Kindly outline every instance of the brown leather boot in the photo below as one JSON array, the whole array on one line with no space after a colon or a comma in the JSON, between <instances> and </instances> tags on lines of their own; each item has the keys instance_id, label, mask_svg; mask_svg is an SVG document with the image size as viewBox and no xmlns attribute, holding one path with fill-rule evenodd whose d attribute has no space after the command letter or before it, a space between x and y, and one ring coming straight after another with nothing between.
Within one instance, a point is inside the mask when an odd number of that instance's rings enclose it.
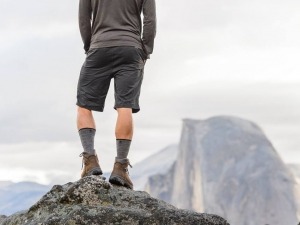
<instances>
[{"instance_id":1,"label":"brown leather boot","mask_svg":"<svg viewBox=\"0 0 300 225\"><path fill-rule=\"evenodd\" d=\"M82 168L81 178L86 177L84 176L97 175L101 175L103 174L99 164L99 162L98 158L96 154L94 155L90 154L86 152L84 152L80 154L80 157L83 157L82 163L83 169Z\"/></svg>"},{"instance_id":2,"label":"brown leather boot","mask_svg":"<svg viewBox=\"0 0 300 225\"><path fill-rule=\"evenodd\" d=\"M128 159L124 160L120 160L116 159L113 170L109 179L109 181L110 183L126 187L132 189L133 189L133 184L129 177L128 166L132 167L130 164Z\"/></svg>"}]
</instances>

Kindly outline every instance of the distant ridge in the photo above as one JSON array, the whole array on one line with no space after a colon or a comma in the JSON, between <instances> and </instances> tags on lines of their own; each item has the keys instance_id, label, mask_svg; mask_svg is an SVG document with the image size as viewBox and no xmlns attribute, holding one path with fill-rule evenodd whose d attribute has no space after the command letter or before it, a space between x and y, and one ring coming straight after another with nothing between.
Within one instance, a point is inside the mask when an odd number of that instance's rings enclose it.
<instances>
[{"instance_id":1,"label":"distant ridge","mask_svg":"<svg viewBox=\"0 0 300 225\"><path fill-rule=\"evenodd\" d=\"M14 213L28 208L42 197L52 186L42 185L37 183L31 182L23 182L15 183L8 181L2 182L0 184L0 214L5 215L10 215Z\"/></svg>"}]
</instances>

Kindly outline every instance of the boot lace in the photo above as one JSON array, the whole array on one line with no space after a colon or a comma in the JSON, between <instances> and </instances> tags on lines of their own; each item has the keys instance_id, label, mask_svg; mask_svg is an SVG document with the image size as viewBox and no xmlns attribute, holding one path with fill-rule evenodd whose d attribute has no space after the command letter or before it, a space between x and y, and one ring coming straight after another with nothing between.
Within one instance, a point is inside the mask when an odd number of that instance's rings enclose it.
<instances>
[{"instance_id":1,"label":"boot lace","mask_svg":"<svg viewBox=\"0 0 300 225\"><path fill-rule=\"evenodd\" d=\"M128 167L125 168L124 169L129 176L129 174ZM132 168L132 164L131 166L130 162L128 162L128 166L130 166L130 168Z\"/></svg>"},{"instance_id":2,"label":"boot lace","mask_svg":"<svg viewBox=\"0 0 300 225\"><path fill-rule=\"evenodd\" d=\"M81 169L83 169L84 159L85 158L87 158L84 153L86 152L82 152L79 156L79 157L83 157L82 161L82 165Z\"/></svg>"}]
</instances>

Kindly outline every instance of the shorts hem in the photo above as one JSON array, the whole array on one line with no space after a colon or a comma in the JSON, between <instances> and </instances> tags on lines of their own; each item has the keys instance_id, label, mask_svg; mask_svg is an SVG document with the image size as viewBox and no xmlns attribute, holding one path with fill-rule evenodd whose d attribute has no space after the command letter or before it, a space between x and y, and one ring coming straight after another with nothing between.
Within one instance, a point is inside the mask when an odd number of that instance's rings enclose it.
<instances>
[{"instance_id":1,"label":"shorts hem","mask_svg":"<svg viewBox=\"0 0 300 225\"><path fill-rule=\"evenodd\" d=\"M132 106L133 105L116 105L115 104L114 109L117 110L117 108L131 108L132 109L132 113L136 113L140 111L140 108Z\"/></svg>"},{"instance_id":2,"label":"shorts hem","mask_svg":"<svg viewBox=\"0 0 300 225\"><path fill-rule=\"evenodd\" d=\"M83 108L94 111L103 112L104 111L104 107L94 106L80 105L82 104L76 103L76 105L82 108Z\"/></svg>"}]
</instances>

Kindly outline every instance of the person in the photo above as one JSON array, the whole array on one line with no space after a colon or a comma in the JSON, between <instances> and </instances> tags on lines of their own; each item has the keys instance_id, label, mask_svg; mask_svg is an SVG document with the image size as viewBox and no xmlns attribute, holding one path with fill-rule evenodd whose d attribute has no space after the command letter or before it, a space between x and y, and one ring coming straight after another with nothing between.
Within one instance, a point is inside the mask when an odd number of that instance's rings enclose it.
<instances>
[{"instance_id":1,"label":"person","mask_svg":"<svg viewBox=\"0 0 300 225\"><path fill-rule=\"evenodd\" d=\"M114 166L108 182L118 185L133 189L133 184L129 176L128 170L129 162L128 155L133 135L133 122L132 113L136 113L140 111L139 100L140 92L146 60L149 59L153 51L155 35L156 35L156 11L155 0L79 0L79 27L84 46L86 57L85 61L81 69L77 89L77 127L82 145L84 150L81 154L83 167L81 173L81 177L92 175L102 175L102 171L100 166L98 157L94 148L94 139L96 131L96 127L92 111L103 112L106 98L111 79L114 78L114 91L115 103L114 108L117 112L117 117L115 129L116 145L117 154L115 158ZM143 14L143 23L140 15Z\"/></svg>"}]
</instances>

